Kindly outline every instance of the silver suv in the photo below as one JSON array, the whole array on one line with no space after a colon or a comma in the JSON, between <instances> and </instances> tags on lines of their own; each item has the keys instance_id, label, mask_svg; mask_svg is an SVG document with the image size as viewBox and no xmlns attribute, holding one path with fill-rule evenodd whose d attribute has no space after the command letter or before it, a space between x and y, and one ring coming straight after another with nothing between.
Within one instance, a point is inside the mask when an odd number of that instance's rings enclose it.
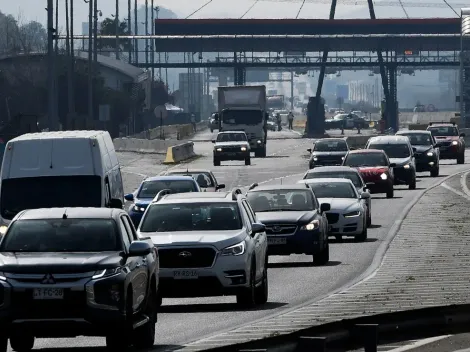
<instances>
[{"instance_id":1,"label":"silver suv","mask_svg":"<svg viewBox=\"0 0 470 352\"><path fill-rule=\"evenodd\" d=\"M259 223L251 207L240 190L236 189L231 192L186 193L165 195L151 203L144 214L138 230L139 236L150 237L158 249L160 260L160 279L159 290L161 297L199 297L236 295L238 305L251 306L264 304L268 301L267 249L268 245L264 225Z\"/></svg>"}]
</instances>

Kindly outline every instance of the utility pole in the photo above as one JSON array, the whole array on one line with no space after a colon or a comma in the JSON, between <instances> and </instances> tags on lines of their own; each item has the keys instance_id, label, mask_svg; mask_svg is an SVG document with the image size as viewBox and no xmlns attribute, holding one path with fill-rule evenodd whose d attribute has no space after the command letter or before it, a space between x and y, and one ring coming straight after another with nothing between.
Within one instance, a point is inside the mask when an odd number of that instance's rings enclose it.
<instances>
[{"instance_id":1,"label":"utility pole","mask_svg":"<svg viewBox=\"0 0 470 352\"><path fill-rule=\"evenodd\" d=\"M72 75L71 54L70 50L71 48L70 44L71 40L70 34L69 13L69 0L65 0L66 24L66 53L67 51L66 57L68 66L67 73L67 83L68 103L68 107L69 117L74 111L74 103L73 88Z\"/></svg>"},{"instance_id":2,"label":"utility pole","mask_svg":"<svg viewBox=\"0 0 470 352\"><path fill-rule=\"evenodd\" d=\"M71 108L72 113L75 113L75 95L74 90L75 92L74 79L74 66L75 68L74 61L74 28L73 30L74 23L73 19L74 13L74 0L70 0L70 33L71 37L70 50L70 82L72 93L72 97L73 97L72 101Z\"/></svg>"},{"instance_id":3,"label":"utility pole","mask_svg":"<svg viewBox=\"0 0 470 352\"><path fill-rule=\"evenodd\" d=\"M93 49L93 11L94 9L93 4L94 0L89 0L88 5L89 3L89 29L88 27L89 32L88 41L89 39L88 46L88 115L90 120L94 120L93 105L93 59L92 55Z\"/></svg>"},{"instance_id":4,"label":"utility pole","mask_svg":"<svg viewBox=\"0 0 470 352\"><path fill-rule=\"evenodd\" d=\"M55 15L55 33L58 34L57 32L59 27L58 26L58 18L59 4L59 0L56 0ZM55 43L55 54L57 58L58 52L58 41L56 38Z\"/></svg>"},{"instance_id":5,"label":"utility pole","mask_svg":"<svg viewBox=\"0 0 470 352\"><path fill-rule=\"evenodd\" d=\"M154 43L154 40L152 38L150 47L151 53L151 60L152 66L151 71L152 83L154 82L155 76L155 70L154 66L155 62L155 57L154 53L155 51L153 43ZM151 26L152 30L150 34L153 34L154 32L153 28L154 28L155 23L154 4L154 0L151 0Z\"/></svg>"},{"instance_id":6,"label":"utility pole","mask_svg":"<svg viewBox=\"0 0 470 352\"><path fill-rule=\"evenodd\" d=\"M128 16L127 31L130 36L131 33L131 0L128 0ZM128 43L128 48L129 64L132 64L132 49L131 40L129 40Z\"/></svg>"},{"instance_id":7,"label":"utility pole","mask_svg":"<svg viewBox=\"0 0 470 352\"><path fill-rule=\"evenodd\" d=\"M96 69L98 60L97 55L98 57L98 37L97 39L98 33L98 0L92 0L94 1L93 8L93 39L93 59L94 67L93 74L94 76L96 72L94 70Z\"/></svg>"},{"instance_id":8,"label":"utility pole","mask_svg":"<svg viewBox=\"0 0 470 352\"><path fill-rule=\"evenodd\" d=\"M138 7L137 0L135 0L134 7L134 35L138 35ZM137 65L139 61L138 54L138 41L136 38L134 41L135 58L135 62Z\"/></svg>"},{"instance_id":9,"label":"utility pole","mask_svg":"<svg viewBox=\"0 0 470 352\"><path fill-rule=\"evenodd\" d=\"M148 0L145 0L145 35L147 36L149 34L148 31ZM145 42L145 56L146 68L148 69L149 60L148 53L148 40L146 36Z\"/></svg>"},{"instance_id":10,"label":"utility pole","mask_svg":"<svg viewBox=\"0 0 470 352\"><path fill-rule=\"evenodd\" d=\"M119 31L120 27L119 22L119 0L116 0L116 12L115 16L116 26L116 51L115 56L116 54L116 59L119 60L120 45L119 40Z\"/></svg>"},{"instance_id":11,"label":"utility pole","mask_svg":"<svg viewBox=\"0 0 470 352\"><path fill-rule=\"evenodd\" d=\"M155 8L156 12L156 18L159 19L159 15L160 7L158 6ZM158 55L158 59L159 65L161 65L161 54L160 50L159 49ZM161 66L159 68L159 75L161 81L162 79L162 70ZM155 23L153 23L153 31L155 34ZM167 71L167 68L166 69Z\"/></svg>"},{"instance_id":12,"label":"utility pole","mask_svg":"<svg viewBox=\"0 0 470 352\"><path fill-rule=\"evenodd\" d=\"M47 0L47 20L48 38L47 67L48 75L47 79L48 83L48 111L49 127L52 131L56 129L56 117L55 113L56 111L55 104L56 106L55 95L55 83L54 46L54 34L56 30L54 27L54 15L53 0Z\"/></svg>"}]
</instances>

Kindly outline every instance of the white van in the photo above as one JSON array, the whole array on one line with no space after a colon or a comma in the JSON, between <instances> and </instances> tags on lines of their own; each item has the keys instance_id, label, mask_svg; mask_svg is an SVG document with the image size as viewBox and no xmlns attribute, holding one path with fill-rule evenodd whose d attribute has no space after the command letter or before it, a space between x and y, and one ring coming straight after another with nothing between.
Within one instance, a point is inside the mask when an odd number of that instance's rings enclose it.
<instances>
[{"instance_id":1,"label":"white van","mask_svg":"<svg viewBox=\"0 0 470 352\"><path fill-rule=\"evenodd\" d=\"M25 209L60 207L109 207L122 208L124 201L124 194L120 166L111 137L107 131L62 131L56 132L28 133L13 139L8 142L5 149L1 171L0 183L0 220L3 224L7 225L17 213Z\"/></svg>"}]
</instances>

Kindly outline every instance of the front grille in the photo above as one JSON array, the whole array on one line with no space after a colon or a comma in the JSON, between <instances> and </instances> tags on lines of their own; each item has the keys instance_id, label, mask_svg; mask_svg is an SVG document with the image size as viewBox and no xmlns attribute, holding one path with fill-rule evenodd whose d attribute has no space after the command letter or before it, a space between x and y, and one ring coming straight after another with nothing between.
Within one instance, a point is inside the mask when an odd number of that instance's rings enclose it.
<instances>
[{"instance_id":1,"label":"front grille","mask_svg":"<svg viewBox=\"0 0 470 352\"><path fill-rule=\"evenodd\" d=\"M266 234L271 235L289 235L295 233L297 226L293 224L268 224L270 225L266 225Z\"/></svg>"},{"instance_id":2,"label":"front grille","mask_svg":"<svg viewBox=\"0 0 470 352\"><path fill-rule=\"evenodd\" d=\"M337 222L338 222L339 218L339 214L337 213L326 213L327 219L329 224L333 224Z\"/></svg>"},{"instance_id":3,"label":"front grille","mask_svg":"<svg viewBox=\"0 0 470 352\"><path fill-rule=\"evenodd\" d=\"M206 268L212 266L217 252L212 248L176 248L166 249L158 249L160 260L160 268Z\"/></svg>"},{"instance_id":4,"label":"front grille","mask_svg":"<svg viewBox=\"0 0 470 352\"><path fill-rule=\"evenodd\" d=\"M225 152L239 152L241 151L241 147L230 146L228 147L222 147L222 151Z\"/></svg>"},{"instance_id":5,"label":"front grille","mask_svg":"<svg viewBox=\"0 0 470 352\"><path fill-rule=\"evenodd\" d=\"M441 146L446 147L450 146L452 142L450 141L437 141L439 142Z\"/></svg>"},{"instance_id":6,"label":"front grille","mask_svg":"<svg viewBox=\"0 0 470 352\"><path fill-rule=\"evenodd\" d=\"M64 299L58 300L37 300L33 299L33 289L26 289L25 291L19 292L13 292L11 297L12 303L13 316L17 319L39 319L43 318L52 319L57 319L78 318L83 317L86 307L86 297L84 291L78 292L65 289L64 295Z\"/></svg>"}]
</instances>

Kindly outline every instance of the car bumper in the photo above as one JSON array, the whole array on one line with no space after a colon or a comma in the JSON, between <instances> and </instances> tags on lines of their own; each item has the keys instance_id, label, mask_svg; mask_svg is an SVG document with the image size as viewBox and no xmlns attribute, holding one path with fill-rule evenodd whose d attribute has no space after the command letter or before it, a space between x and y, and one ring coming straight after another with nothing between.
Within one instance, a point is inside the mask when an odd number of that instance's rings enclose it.
<instances>
[{"instance_id":1,"label":"car bumper","mask_svg":"<svg viewBox=\"0 0 470 352\"><path fill-rule=\"evenodd\" d=\"M214 153L214 159L216 159L220 161L239 160L244 160L250 157L250 150L243 152L220 152Z\"/></svg>"},{"instance_id":2,"label":"car bumper","mask_svg":"<svg viewBox=\"0 0 470 352\"><path fill-rule=\"evenodd\" d=\"M268 235L268 255L279 255L302 254L315 254L320 252L322 248L321 243L321 234L320 230L309 231L305 230L299 230L292 235L285 236L281 235Z\"/></svg>"},{"instance_id":3,"label":"car bumper","mask_svg":"<svg viewBox=\"0 0 470 352\"><path fill-rule=\"evenodd\" d=\"M381 180L379 181L377 180L373 181L369 181L365 180L366 183L367 181L367 187L369 190L371 194L383 193L387 193L393 186L392 181L389 179L385 180Z\"/></svg>"},{"instance_id":4,"label":"car bumper","mask_svg":"<svg viewBox=\"0 0 470 352\"><path fill-rule=\"evenodd\" d=\"M243 289L249 286L250 279L251 259L246 254L239 256L218 256L213 266L209 268L160 268L159 289L161 293L162 297L177 297L181 298L188 297L203 297L229 295L235 295ZM174 278L176 277L185 277L183 278Z\"/></svg>"},{"instance_id":5,"label":"car bumper","mask_svg":"<svg viewBox=\"0 0 470 352\"><path fill-rule=\"evenodd\" d=\"M395 185L406 184L410 184L414 176L413 168L409 167L411 168L406 169L403 167L396 167L393 169L394 173L394 183Z\"/></svg>"},{"instance_id":6,"label":"car bumper","mask_svg":"<svg viewBox=\"0 0 470 352\"><path fill-rule=\"evenodd\" d=\"M416 171L419 172L431 171L439 166L439 164L438 160L434 157L430 157L424 158L425 157L417 159L416 160Z\"/></svg>"},{"instance_id":7,"label":"car bumper","mask_svg":"<svg viewBox=\"0 0 470 352\"><path fill-rule=\"evenodd\" d=\"M337 221L329 221L329 236L333 236L339 234L347 236L353 236L361 234L364 230L365 225L363 213L356 217L350 217L346 218L341 214L335 213L338 214ZM327 216L329 218L331 217Z\"/></svg>"},{"instance_id":8,"label":"car bumper","mask_svg":"<svg viewBox=\"0 0 470 352\"><path fill-rule=\"evenodd\" d=\"M440 159L455 159L459 157L459 156L462 152L459 146L451 146L453 145L446 147L440 147L439 149L439 153Z\"/></svg>"}]
</instances>

